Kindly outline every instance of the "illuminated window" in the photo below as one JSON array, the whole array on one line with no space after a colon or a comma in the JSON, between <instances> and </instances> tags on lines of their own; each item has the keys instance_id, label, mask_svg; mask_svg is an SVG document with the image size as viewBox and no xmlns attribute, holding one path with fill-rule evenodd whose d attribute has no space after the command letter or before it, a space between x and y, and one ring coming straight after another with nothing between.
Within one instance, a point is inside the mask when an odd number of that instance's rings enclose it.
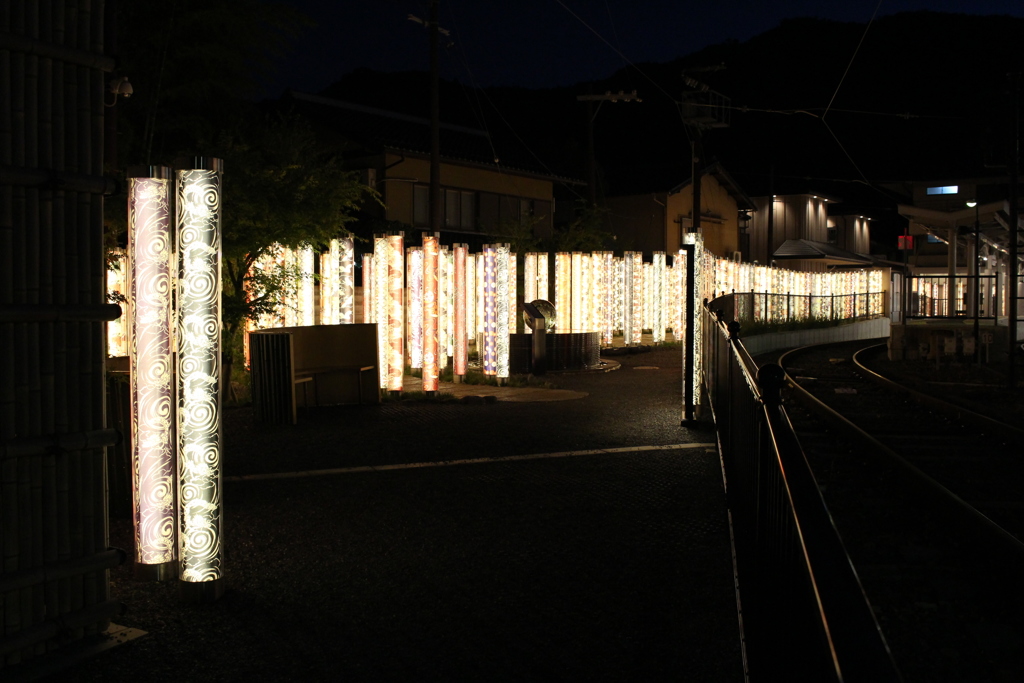
<instances>
[{"instance_id":1,"label":"illuminated window","mask_svg":"<svg viewBox=\"0 0 1024 683\"><path fill-rule=\"evenodd\" d=\"M958 194L958 188L957 184L952 186L946 186L928 187L926 191L928 195L943 195Z\"/></svg>"}]
</instances>

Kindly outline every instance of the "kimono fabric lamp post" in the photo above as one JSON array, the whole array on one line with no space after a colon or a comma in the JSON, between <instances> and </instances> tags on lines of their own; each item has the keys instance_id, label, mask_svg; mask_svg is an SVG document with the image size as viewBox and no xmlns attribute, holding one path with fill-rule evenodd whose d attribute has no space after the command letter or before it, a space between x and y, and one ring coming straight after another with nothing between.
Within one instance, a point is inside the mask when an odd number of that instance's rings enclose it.
<instances>
[{"instance_id":1,"label":"kimono fabric lamp post","mask_svg":"<svg viewBox=\"0 0 1024 683\"><path fill-rule=\"evenodd\" d=\"M220 597L224 590L222 530L221 403L221 227L220 223L222 160L213 158L195 158L190 168L177 171L177 215L179 270L177 301L178 335L177 390L178 412L178 494L180 569L179 584L182 599L191 602L210 602Z\"/></svg>"},{"instance_id":2,"label":"kimono fabric lamp post","mask_svg":"<svg viewBox=\"0 0 1024 683\"><path fill-rule=\"evenodd\" d=\"M147 167L130 173L128 206L129 303L129 347L132 418L132 479L136 551L135 575L142 580L165 580L176 577L177 555L175 544L175 465L173 389L174 372L171 349L172 248L169 207L172 171L167 167Z\"/></svg>"}]
</instances>

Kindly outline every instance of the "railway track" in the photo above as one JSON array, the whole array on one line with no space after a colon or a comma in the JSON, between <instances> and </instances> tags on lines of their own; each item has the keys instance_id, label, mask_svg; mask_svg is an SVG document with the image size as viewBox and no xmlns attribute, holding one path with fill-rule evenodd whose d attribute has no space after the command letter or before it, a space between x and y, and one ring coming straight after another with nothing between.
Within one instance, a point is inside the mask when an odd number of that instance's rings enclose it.
<instances>
[{"instance_id":1,"label":"railway track","mask_svg":"<svg viewBox=\"0 0 1024 683\"><path fill-rule=\"evenodd\" d=\"M917 396L900 383L877 376L870 368L881 364L885 348L862 341L802 348L784 354L779 360L792 384L785 393L786 409L898 665L907 681L988 681L1019 680L1019 653L1024 647L1024 590L1020 587L1024 553L1024 432L941 399L938 389Z\"/></svg>"}]
</instances>

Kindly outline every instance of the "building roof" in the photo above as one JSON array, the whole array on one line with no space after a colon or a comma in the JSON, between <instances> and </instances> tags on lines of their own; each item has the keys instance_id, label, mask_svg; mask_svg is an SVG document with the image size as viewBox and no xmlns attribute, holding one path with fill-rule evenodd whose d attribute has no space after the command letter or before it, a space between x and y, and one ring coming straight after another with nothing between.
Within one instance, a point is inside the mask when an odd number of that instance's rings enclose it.
<instances>
[{"instance_id":1,"label":"building roof","mask_svg":"<svg viewBox=\"0 0 1024 683\"><path fill-rule=\"evenodd\" d=\"M872 265L875 260L868 255L858 254L841 249L831 244L803 239L792 239L784 241L772 256L776 260L820 260L830 265L842 265L846 266L861 265Z\"/></svg>"},{"instance_id":2,"label":"building roof","mask_svg":"<svg viewBox=\"0 0 1024 683\"><path fill-rule=\"evenodd\" d=\"M715 177L718 181L736 201L738 210L756 210L756 206L751 198L743 191L735 180L725 169L720 162L714 162L701 171L701 177L709 175ZM668 194L676 194L692 184L693 176L670 190Z\"/></svg>"},{"instance_id":3,"label":"building roof","mask_svg":"<svg viewBox=\"0 0 1024 683\"><path fill-rule=\"evenodd\" d=\"M335 132L358 148L372 153L387 151L425 156L430 154L430 120L414 116L301 92L288 91L285 96L298 112L325 128ZM580 181L555 174L539 160L526 158L525 154L508 153L498 154L487 131L441 122L439 129L441 158L447 161L521 172L547 179L573 183Z\"/></svg>"}]
</instances>

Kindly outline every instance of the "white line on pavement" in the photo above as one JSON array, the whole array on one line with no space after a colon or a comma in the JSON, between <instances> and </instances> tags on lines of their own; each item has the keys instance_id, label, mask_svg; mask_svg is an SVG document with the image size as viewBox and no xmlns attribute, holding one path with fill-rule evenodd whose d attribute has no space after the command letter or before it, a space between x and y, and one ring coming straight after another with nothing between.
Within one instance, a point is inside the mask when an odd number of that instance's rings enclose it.
<instances>
[{"instance_id":1,"label":"white line on pavement","mask_svg":"<svg viewBox=\"0 0 1024 683\"><path fill-rule=\"evenodd\" d=\"M588 455L632 453L639 452L705 448L717 448L715 443L691 443L655 446L643 446L548 453L470 459L371 466L363 466L288 472L230 476L224 478L225 481L246 481L297 478L374 471L383 471L489 463L570 457Z\"/></svg>"}]
</instances>

